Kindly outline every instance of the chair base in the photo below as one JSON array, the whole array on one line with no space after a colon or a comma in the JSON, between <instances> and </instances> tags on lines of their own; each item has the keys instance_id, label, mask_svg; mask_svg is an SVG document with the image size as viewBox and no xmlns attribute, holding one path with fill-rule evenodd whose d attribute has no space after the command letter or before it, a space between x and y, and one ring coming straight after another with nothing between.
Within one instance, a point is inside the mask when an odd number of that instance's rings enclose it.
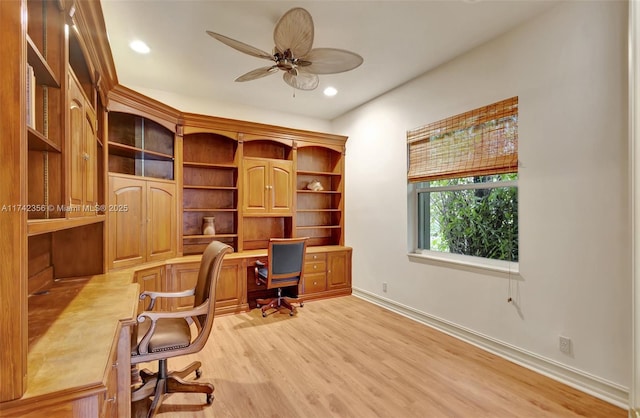
<instances>
[{"instance_id":1,"label":"chair base","mask_svg":"<svg viewBox=\"0 0 640 418\"><path fill-rule=\"evenodd\" d=\"M281 310L282 309L286 309L289 311L289 315L293 316L296 311L296 307L293 304L294 301L300 304L300 308L304 306L304 302L299 298L287 297L283 297L282 294L281 288L278 288L278 294L276 298L266 299L256 299L257 307L261 307L262 314L263 318L267 316L267 311L271 309Z\"/></svg>"},{"instance_id":2,"label":"chair base","mask_svg":"<svg viewBox=\"0 0 640 418\"><path fill-rule=\"evenodd\" d=\"M166 359L159 360L159 371L156 373L143 368L139 372L142 385L132 390L131 399L132 403L149 398L153 398L147 413L147 418L153 417L158 411L165 396L174 393L202 393L206 394L206 402L209 406L213 401L214 386L209 383L186 381L182 379L194 371L196 375L196 379L201 376L201 363L198 361L192 363L187 367L181 370L168 372Z\"/></svg>"}]
</instances>

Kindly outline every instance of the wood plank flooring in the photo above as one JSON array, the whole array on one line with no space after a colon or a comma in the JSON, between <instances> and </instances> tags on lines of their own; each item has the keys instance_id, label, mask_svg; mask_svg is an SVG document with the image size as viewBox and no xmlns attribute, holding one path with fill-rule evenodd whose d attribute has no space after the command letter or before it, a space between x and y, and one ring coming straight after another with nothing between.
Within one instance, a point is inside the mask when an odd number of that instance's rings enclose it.
<instances>
[{"instance_id":1,"label":"wood plank flooring","mask_svg":"<svg viewBox=\"0 0 640 418\"><path fill-rule=\"evenodd\" d=\"M273 418L382 417L608 417L627 417L626 411L519 366L435 330L352 296L308 302L295 317L278 313L262 319L257 309L245 314L217 317L207 346L199 355L169 360L169 369L178 369L197 358L202 361L202 380L215 384L215 399L212 407L206 407L204 394L173 394L165 399L159 417Z\"/></svg>"}]
</instances>

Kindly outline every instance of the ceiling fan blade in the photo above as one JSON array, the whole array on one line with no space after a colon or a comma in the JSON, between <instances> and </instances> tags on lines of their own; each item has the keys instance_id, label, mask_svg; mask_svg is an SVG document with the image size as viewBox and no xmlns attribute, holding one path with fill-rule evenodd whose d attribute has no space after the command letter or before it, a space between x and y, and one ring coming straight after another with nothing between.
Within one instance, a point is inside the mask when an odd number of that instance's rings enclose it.
<instances>
[{"instance_id":1,"label":"ceiling fan blade","mask_svg":"<svg viewBox=\"0 0 640 418\"><path fill-rule=\"evenodd\" d=\"M251 71L235 79L236 82L241 82L253 80L267 76L272 74L278 71L278 66L268 66L266 67L262 67Z\"/></svg>"},{"instance_id":2,"label":"ceiling fan blade","mask_svg":"<svg viewBox=\"0 0 640 418\"><path fill-rule=\"evenodd\" d=\"M252 56L256 57L270 60L274 60L273 55L254 47L239 41L233 39L223 35L210 31L206 31L210 36L227 45L239 51Z\"/></svg>"},{"instance_id":3,"label":"ceiling fan blade","mask_svg":"<svg viewBox=\"0 0 640 418\"><path fill-rule=\"evenodd\" d=\"M294 57L301 57L309 53L312 47L314 36L314 27L312 18L308 11L302 8L293 8L285 13L278 21L274 30L274 39L276 47L281 53L289 49Z\"/></svg>"},{"instance_id":4,"label":"ceiling fan blade","mask_svg":"<svg viewBox=\"0 0 640 418\"><path fill-rule=\"evenodd\" d=\"M333 74L352 70L359 66L363 63L363 58L357 54L346 50L331 48L314 48L307 55L300 58L304 61L312 63L303 67L306 72L317 74Z\"/></svg>"},{"instance_id":5,"label":"ceiling fan blade","mask_svg":"<svg viewBox=\"0 0 640 418\"><path fill-rule=\"evenodd\" d=\"M286 83L293 87L297 89L304 90L313 90L318 87L319 81L319 77L315 74L303 72L297 72L297 76L295 70L291 70L293 71L288 71L283 74L283 78Z\"/></svg>"}]
</instances>

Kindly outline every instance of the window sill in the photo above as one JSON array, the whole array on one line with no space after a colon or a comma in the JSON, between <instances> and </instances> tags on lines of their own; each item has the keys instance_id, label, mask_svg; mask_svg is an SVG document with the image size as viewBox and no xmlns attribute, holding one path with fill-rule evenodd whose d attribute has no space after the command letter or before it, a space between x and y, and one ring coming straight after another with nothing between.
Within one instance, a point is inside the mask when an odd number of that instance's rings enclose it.
<instances>
[{"instance_id":1,"label":"window sill","mask_svg":"<svg viewBox=\"0 0 640 418\"><path fill-rule=\"evenodd\" d=\"M496 273L501 273L509 275L519 275L519 262L510 262L498 260L493 260L477 257L431 251L425 251L417 253L409 253L408 257L410 261L438 265L443 265L447 267L468 269L486 271Z\"/></svg>"}]
</instances>

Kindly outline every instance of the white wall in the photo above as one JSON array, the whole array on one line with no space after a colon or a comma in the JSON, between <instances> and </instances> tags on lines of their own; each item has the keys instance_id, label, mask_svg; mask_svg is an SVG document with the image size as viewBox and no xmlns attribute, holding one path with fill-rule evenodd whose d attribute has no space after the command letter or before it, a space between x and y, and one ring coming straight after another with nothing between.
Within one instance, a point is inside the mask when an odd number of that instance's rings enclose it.
<instances>
[{"instance_id":1,"label":"white wall","mask_svg":"<svg viewBox=\"0 0 640 418\"><path fill-rule=\"evenodd\" d=\"M525 353L627 391L631 381L631 238L627 120L627 4L622 2L565 2L510 32L333 121L332 131L348 135L346 166L346 244L353 247L353 287L456 325ZM520 276L512 279L515 303L507 303L509 276L433 263L417 263L408 260L406 161L406 130L515 95L519 96L520 218ZM573 355L562 354L558 347L559 334L573 339ZM382 293L382 282L388 282L388 293Z\"/></svg>"}]
</instances>

